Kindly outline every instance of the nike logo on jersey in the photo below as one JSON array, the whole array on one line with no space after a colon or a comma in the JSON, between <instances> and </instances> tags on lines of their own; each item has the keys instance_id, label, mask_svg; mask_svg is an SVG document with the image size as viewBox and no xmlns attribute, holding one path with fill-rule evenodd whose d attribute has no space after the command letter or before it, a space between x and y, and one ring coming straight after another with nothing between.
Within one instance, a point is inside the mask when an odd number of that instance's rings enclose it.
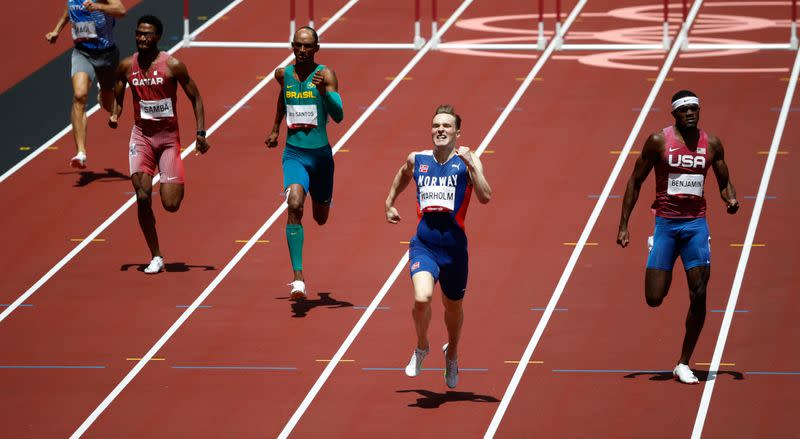
<instances>
[{"instance_id":1,"label":"nike logo on jersey","mask_svg":"<svg viewBox=\"0 0 800 439\"><path fill-rule=\"evenodd\" d=\"M294 87L294 85L287 85L286 88L289 89Z\"/></svg>"},{"instance_id":2,"label":"nike logo on jersey","mask_svg":"<svg viewBox=\"0 0 800 439\"><path fill-rule=\"evenodd\" d=\"M669 152L673 152L681 148L679 147L675 147L677 148L669 148Z\"/></svg>"},{"instance_id":3,"label":"nike logo on jersey","mask_svg":"<svg viewBox=\"0 0 800 439\"><path fill-rule=\"evenodd\" d=\"M176 176L170 176L172 177L167 177L166 180L169 181L179 178Z\"/></svg>"}]
</instances>

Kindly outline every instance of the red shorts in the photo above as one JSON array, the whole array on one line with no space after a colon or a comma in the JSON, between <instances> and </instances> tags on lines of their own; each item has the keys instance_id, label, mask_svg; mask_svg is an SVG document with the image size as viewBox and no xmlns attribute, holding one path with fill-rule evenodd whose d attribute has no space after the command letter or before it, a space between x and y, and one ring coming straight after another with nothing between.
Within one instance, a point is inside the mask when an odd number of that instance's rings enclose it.
<instances>
[{"instance_id":1,"label":"red shorts","mask_svg":"<svg viewBox=\"0 0 800 439\"><path fill-rule=\"evenodd\" d=\"M141 127L134 125L129 144L129 163L131 175L139 172L154 176L157 167L161 175L161 183L184 183L184 169L180 153L180 140L178 131L160 131L148 136L142 133Z\"/></svg>"}]
</instances>

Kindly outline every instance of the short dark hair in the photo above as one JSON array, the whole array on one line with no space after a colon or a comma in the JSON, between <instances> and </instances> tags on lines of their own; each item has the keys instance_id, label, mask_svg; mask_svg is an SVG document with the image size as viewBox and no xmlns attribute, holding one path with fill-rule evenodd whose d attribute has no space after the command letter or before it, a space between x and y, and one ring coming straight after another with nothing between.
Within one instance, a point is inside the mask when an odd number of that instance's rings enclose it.
<instances>
[{"instance_id":1,"label":"short dark hair","mask_svg":"<svg viewBox=\"0 0 800 439\"><path fill-rule=\"evenodd\" d=\"M680 90L672 96L672 98L670 102L674 102L679 99L686 97L697 97L697 95L693 92L689 90Z\"/></svg>"},{"instance_id":2,"label":"short dark hair","mask_svg":"<svg viewBox=\"0 0 800 439\"><path fill-rule=\"evenodd\" d=\"M312 35L314 39L314 44L319 44L319 38L317 33L316 30L309 26L302 26L295 32L295 36L302 30L306 30L310 32ZM294 35L293 38L294 40Z\"/></svg>"},{"instance_id":3,"label":"short dark hair","mask_svg":"<svg viewBox=\"0 0 800 439\"><path fill-rule=\"evenodd\" d=\"M460 129L461 121L461 117L455 111L453 106L449 104L443 104L438 106L435 112L434 117L439 114L448 114L454 116L455 120L456 129Z\"/></svg>"},{"instance_id":4,"label":"short dark hair","mask_svg":"<svg viewBox=\"0 0 800 439\"><path fill-rule=\"evenodd\" d=\"M160 19L153 15L143 15L138 19L137 23L137 27L141 24L150 24L154 26L156 30L156 35L161 36L163 32L163 25Z\"/></svg>"}]
</instances>

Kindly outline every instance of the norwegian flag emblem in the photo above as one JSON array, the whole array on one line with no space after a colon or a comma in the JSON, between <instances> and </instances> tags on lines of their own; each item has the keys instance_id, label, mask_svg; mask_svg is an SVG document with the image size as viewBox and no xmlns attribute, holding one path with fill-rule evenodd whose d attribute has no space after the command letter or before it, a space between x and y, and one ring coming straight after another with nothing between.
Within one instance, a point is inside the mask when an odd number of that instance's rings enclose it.
<instances>
[{"instance_id":1,"label":"norwegian flag emblem","mask_svg":"<svg viewBox=\"0 0 800 439\"><path fill-rule=\"evenodd\" d=\"M428 171L428 165L424 165L424 164L419 166L419 172L423 173L427 173Z\"/></svg>"},{"instance_id":2,"label":"norwegian flag emblem","mask_svg":"<svg viewBox=\"0 0 800 439\"><path fill-rule=\"evenodd\" d=\"M419 268L420 266L420 262L418 261L411 265L411 270L415 270Z\"/></svg>"}]
</instances>

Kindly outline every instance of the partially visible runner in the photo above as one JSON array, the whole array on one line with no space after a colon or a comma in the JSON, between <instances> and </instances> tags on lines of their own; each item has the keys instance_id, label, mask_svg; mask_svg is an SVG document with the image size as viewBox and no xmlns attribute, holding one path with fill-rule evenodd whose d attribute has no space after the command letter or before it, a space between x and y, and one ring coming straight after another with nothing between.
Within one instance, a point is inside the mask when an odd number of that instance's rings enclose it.
<instances>
[{"instance_id":1,"label":"partially visible runner","mask_svg":"<svg viewBox=\"0 0 800 439\"><path fill-rule=\"evenodd\" d=\"M463 319L463 299L466 291L468 271L468 250L464 221L473 189L479 202L485 204L490 201L492 193L490 186L484 175L481 160L467 147L455 147L460 134L461 118L450 105L441 105L436 110L431 124L432 150L411 153L394 178L385 205L386 221L395 224L402 220L394 204L396 199L413 179L417 186L417 210L419 221L416 234L410 241L410 272L414 290L414 306L412 312L417 338L417 345L405 370L408 376L417 376L422 369L422 361L429 352L428 330L431 318L431 300L436 282L440 283L445 311L444 319L448 334L448 343L442 347L445 357L445 383L450 388L455 388L458 381L458 346Z\"/></svg>"},{"instance_id":2,"label":"partially visible runner","mask_svg":"<svg viewBox=\"0 0 800 439\"><path fill-rule=\"evenodd\" d=\"M53 30L45 35L46 40L52 44L56 43L59 34L68 21L72 23L72 36L74 43L71 61L71 74L73 90L71 113L72 130L77 153L70 161L72 167L82 169L86 168L86 139L87 127L86 106L89 90L96 77L100 88L98 100L104 110L113 112L115 105L113 85L120 54L113 37L113 29L115 25L115 19L125 15L126 9L120 0L68 0L66 8Z\"/></svg>"},{"instance_id":3,"label":"partially visible runner","mask_svg":"<svg viewBox=\"0 0 800 439\"><path fill-rule=\"evenodd\" d=\"M337 124L343 120L343 105L338 90L338 81L334 71L324 65L317 64L313 58L319 49L317 32L309 27L300 27L293 37L292 47L295 57L295 64L276 69L275 78L281 87L277 102L276 114L273 128L265 142L269 148L277 147L280 127L285 115L287 124L287 139L282 158L283 174L283 188L286 193L288 208L286 235L294 278L290 285L290 300L306 299L306 288L302 262L304 235L302 223L306 193L311 195L314 220L321 226L327 222L333 193L334 163L326 128L329 115Z\"/></svg>"},{"instance_id":4,"label":"partially visible runner","mask_svg":"<svg viewBox=\"0 0 800 439\"><path fill-rule=\"evenodd\" d=\"M131 179L136 193L139 224L152 255L152 259L144 273L153 274L162 271L165 265L159 246L152 206L152 183L157 167L161 175L160 196L163 207L170 212L176 212L179 208L184 195L184 169L180 154L181 146L176 108L177 96L177 84L180 84L193 107L197 125L196 146L197 151L204 154L210 147L205 138L203 103L198 89L183 63L166 52L159 51L157 46L163 31L163 25L156 16L145 15L138 19L136 33L137 53L123 60L117 71L115 93L118 106L109 118L109 126L116 128L124 99L126 82L130 85L133 100L134 120L129 146L129 159Z\"/></svg>"},{"instance_id":5,"label":"partially visible runner","mask_svg":"<svg viewBox=\"0 0 800 439\"><path fill-rule=\"evenodd\" d=\"M652 206L656 216L654 235L648 239L649 254L645 278L645 298L649 306L656 307L660 305L668 293L672 278L672 272L676 259L680 254L689 286L690 304L685 323L686 330L678 363L672 374L683 383L696 384L698 380L689 366L689 362L704 324L706 309L706 290L710 275L711 254L709 228L706 219L705 178L709 165L714 171L721 196L729 214L737 213L739 206L734 188L730 180L722 143L719 138L698 128L700 105L697 95L687 90L681 90L672 97L672 113L676 124L649 136L636 163L625 193L617 239L617 243L624 248L629 244L628 223L642 184L654 167L656 178L656 198Z\"/></svg>"}]
</instances>

